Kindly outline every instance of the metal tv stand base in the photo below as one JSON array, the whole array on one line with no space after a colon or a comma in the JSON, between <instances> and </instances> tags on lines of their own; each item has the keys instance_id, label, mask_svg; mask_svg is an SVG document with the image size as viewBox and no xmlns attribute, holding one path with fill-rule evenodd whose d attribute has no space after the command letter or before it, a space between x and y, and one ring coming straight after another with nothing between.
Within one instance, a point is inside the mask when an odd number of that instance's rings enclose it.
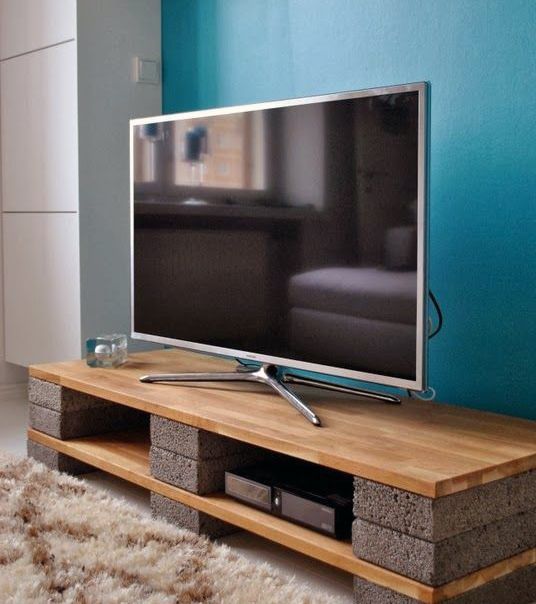
<instances>
[{"instance_id":1,"label":"metal tv stand base","mask_svg":"<svg viewBox=\"0 0 536 604\"><path fill-rule=\"evenodd\" d=\"M285 373L281 375L276 365L266 364L259 367L250 367L243 365L238 366L234 372L196 373L164 374L147 375L140 378L141 382L149 383L170 382L198 382L231 381L256 382L269 386L285 399L310 422L317 427L321 427L321 421L311 408L290 390L285 384L297 384L311 386L333 391L362 396L379 400L392 404L400 404L401 400L395 396L334 384L317 379L298 376L291 373Z\"/></svg>"}]
</instances>

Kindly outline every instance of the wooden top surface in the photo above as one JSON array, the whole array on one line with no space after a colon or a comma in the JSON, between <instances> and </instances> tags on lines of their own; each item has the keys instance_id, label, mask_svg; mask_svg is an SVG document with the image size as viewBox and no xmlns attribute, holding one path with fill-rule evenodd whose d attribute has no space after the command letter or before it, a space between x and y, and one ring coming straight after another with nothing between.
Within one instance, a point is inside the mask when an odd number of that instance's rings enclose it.
<instances>
[{"instance_id":1,"label":"wooden top surface","mask_svg":"<svg viewBox=\"0 0 536 604\"><path fill-rule=\"evenodd\" d=\"M398 406L312 388L295 388L312 407L322 420L323 428L312 426L284 400L264 386L250 383L144 384L137 379L143 374L158 373L233 370L235 364L221 359L177 350L163 350L130 355L128 363L118 369L97 369L88 367L84 360L34 366L29 369L31 376L214 432L426 496L437 497L461 491L474 486L536 468L536 422L407 398Z\"/></svg>"}]
</instances>

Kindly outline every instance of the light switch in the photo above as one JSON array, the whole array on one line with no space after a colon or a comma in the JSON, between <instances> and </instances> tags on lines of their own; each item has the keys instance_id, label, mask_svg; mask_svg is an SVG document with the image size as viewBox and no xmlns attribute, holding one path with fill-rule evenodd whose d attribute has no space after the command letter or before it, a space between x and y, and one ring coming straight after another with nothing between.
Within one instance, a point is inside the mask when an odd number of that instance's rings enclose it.
<instances>
[{"instance_id":1,"label":"light switch","mask_svg":"<svg viewBox=\"0 0 536 604\"><path fill-rule=\"evenodd\" d=\"M158 60L141 58L142 57L134 57L133 72L133 78L136 83L159 84L160 80L160 63Z\"/></svg>"}]
</instances>

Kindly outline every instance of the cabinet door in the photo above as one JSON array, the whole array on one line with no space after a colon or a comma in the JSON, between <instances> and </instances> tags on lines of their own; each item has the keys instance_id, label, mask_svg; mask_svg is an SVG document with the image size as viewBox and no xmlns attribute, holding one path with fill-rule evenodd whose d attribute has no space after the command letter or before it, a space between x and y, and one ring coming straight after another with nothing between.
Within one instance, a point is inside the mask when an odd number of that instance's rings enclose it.
<instances>
[{"instance_id":1,"label":"cabinet door","mask_svg":"<svg viewBox=\"0 0 536 604\"><path fill-rule=\"evenodd\" d=\"M76 0L0 0L0 60L10 57L69 40L76 37Z\"/></svg>"},{"instance_id":2,"label":"cabinet door","mask_svg":"<svg viewBox=\"0 0 536 604\"><path fill-rule=\"evenodd\" d=\"M80 301L79 238L78 215L73 213L29 214L3 214L4 245L5 355L8 362L26 366L33 363L50 362L81 357L80 329Z\"/></svg>"},{"instance_id":3,"label":"cabinet door","mask_svg":"<svg viewBox=\"0 0 536 604\"><path fill-rule=\"evenodd\" d=\"M78 158L76 42L69 42L64 44L4 61L0 65L1 156L2 160L2 198L4 211L76 211L78 207Z\"/></svg>"}]
</instances>

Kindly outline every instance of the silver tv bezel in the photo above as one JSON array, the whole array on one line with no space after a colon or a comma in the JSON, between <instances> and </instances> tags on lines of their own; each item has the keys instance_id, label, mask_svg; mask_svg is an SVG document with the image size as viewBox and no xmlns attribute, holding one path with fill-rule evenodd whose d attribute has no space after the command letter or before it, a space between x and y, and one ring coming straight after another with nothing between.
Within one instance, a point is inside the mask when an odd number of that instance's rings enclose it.
<instances>
[{"instance_id":1,"label":"silver tv bezel","mask_svg":"<svg viewBox=\"0 0 536 604\"><path fill-rule=\"evenodd\" d=\"M239 358L301 370L314 372L376 384L419 391L426 389L427 315L428 288L427 281L427 228L428 166L428 84L424 82L414 83L284 100L178 113L130 120L130 261L131 283L131 338L166 345L198 352ZM217 346L138 332L134 328L134 182L133 139L134 127L150 123L161 123L194 118L206 117L348 99L378 96L405 92L418 92L418 185L417 208L417 306L416 329L416 379L412 380L293 359L262 354L255 352Z\"/></svg>"}]
</instances>

